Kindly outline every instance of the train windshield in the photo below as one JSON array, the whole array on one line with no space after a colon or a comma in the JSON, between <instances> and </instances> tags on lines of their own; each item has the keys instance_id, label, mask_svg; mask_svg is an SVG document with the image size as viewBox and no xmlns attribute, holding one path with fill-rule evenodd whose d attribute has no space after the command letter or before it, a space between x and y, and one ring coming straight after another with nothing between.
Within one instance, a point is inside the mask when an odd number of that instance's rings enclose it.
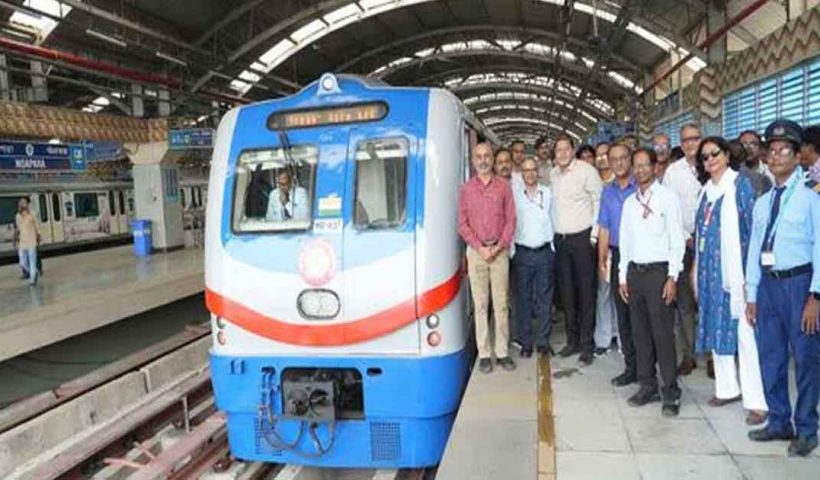
<instances>
[{"instance_id":1,"label":"train windshield","mask_svg":"<svg viewBox=\"0 0 820 480\"><path fill-rule=\"evenodd\" d=\"M404 224L406 217L407 170L408 142L404 137L366 141L358 145L356 153L356 199L355 226L360 229L375 229L394 228Z\"/></svg>"},{"instance_id":2,"label":"train windshield","mask_svg":"<svg viewBox=\"0 0 820 480\"><path fill-rule=\"evenodd\" d=\"M286 152L284 148L276 148L244 151L239 155L235 175L235 188L232 227L235 232L267 232L309 229L311 222L312 203L316 165L318 158L318 148L314 145L294 145Z\"/></svg>"}]
</instances>

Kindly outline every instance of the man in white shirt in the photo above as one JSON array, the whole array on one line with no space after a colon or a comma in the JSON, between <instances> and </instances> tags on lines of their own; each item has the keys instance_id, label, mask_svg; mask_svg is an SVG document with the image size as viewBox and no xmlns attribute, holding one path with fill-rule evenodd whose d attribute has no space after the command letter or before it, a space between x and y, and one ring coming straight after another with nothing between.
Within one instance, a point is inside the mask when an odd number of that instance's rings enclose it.
<instances>
[{"instance_id":1,"label":"man in white shirt","mask_svg":"<svg viewBox=\"0 0 820 480\"><path fill-rule=\"evenodd\" d=\"M553 279L555 256L552 244L554 234L551 215L552 198L550 189L539 183L538 164L534 159L526 159L522 164L523 185L513 185L513 191L516 209L515 250L513 261L513 271L516 281L516 305L515 314L517 341L521 346L521 356L527 359L532 353L534 344L539 353L546 354L550 353L549 334L551 327L551 311L554 286ZM532 321L535 317L537 321L536 335L533 340Z\"/></svg>"},{"instance_id":2,"label":"man in white shirt","mask_svg":"<svg viewBox=\"0 0 820 480\"><path fill-rule=\"evenodd\" d=\"M295 220L299 221L308 219L310 215L310 207L307 192L303 187L297 186L293 186L291 176L287 170L282 170L277 177L277 187L269 195L266 217L266 221L280 223L286 221Z\"/></svg>"},{"instance_id":3,"label":"man in white shirt","mask_svg":"<svg viewBox=\"0 0 820 480\"><path fill-rule=\"evenodd\" d=\"M603 186L597 170L589 164L576 158L573 138L565 134L559 134L555 142L555 165L550 175L553 194L555 239L557 253L556 257L558 277L557 283L567 326L567 345L559 353L563 358L580 352L579 361L582 365L589 365L593 361L595 317L595 306L596 284L595 279L596 261L594 247L597 243L597 223L601 194Z\"/></svg>"},{"instance_id":4,"label":"man in white shirt","mask_svg":"<svg viewBox=\"0 0 820 480\"><path fill-rule=\"evenodd\" d=\"M18 212L15 217L15 225L14 242L18 249L19 263L23 272L28 274L28 284L34 286L37 282L38 277L37 256L37 250L40 240L40 236L38 232L36 218L32 213L29 207L29 199L25 197L19 200L18 205ZM40 208L46 208L42 204Z\"/></svg>"},{"instance_id":5,"label":"man in white shirt","mask_svg":"<svg viewBox=\"0 0 820 480\"><path fill-rule=\"evenodd\" d=\"M638 407L663 399L662 415L669 417L678 415L681 391L677 384L673 302L676 296L676 282L681 272L685 247L681 229L681 208L676 194L656 181L653 173L657 159L654 150L642 148L632 153L632 167L639 189L625 201L619 228L620 253L619 268L619 294L629 306L633 338L637 360L637 375L640 388L628 401L629 406ZM655 366L657 361L663 385L659 393Z\"/></svg>"},{"instance_id":6,"label":"man in white shirt","mask_svg":"<svg viewBox=\"0 0 820 480\"><path fill-rule=\"evenodd\" d=\"M681 353L682 359L678 369L679 375L689 375L696 366L694 351L696 316L697 311L690 279L694 255L694 243L695 219L697 211L699 194L702 186L698 180L696 165L697 150L701 137L700 126L689 123L680 128L681 146L685 157L671 164L665 172L663 184L678 195L682 212L682 234L686 242L686 250L683 262L683 273L678 277L676 309L678 329L676 337L677 348Z\"/></svg>"}]
</instances>

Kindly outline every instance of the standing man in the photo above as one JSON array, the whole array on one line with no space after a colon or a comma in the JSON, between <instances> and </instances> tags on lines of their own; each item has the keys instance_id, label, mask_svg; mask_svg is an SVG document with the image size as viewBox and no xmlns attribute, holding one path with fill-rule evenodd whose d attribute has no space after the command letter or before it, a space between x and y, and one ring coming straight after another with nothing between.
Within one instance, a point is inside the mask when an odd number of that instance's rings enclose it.
<instances>
[{"instance_id":1,"label":"standing man","mask_svg":"<svg viewBox=\"0 0 820 480\"><path fill-rule=\"evenodd\" d=\"M549 173L552 167L551 150L550 151L548 140L546 136L541 136L536 141L534 145L536 157L539 168L539 181L542 185L549 186L550 182Z\"/></svg>"},{"instance_id":2,"label":"standing man","mask_svg":"<svg viewBox=\"0 0 820 480\"><path fill-rule=\"evenodd\" d=\"M598 172L589 163L575 159L574 141L567 134L559 134L555 143L555 157L556 165L551 172L554 203L554 214L556 237L558 284L567 327L567 344L559 353L563 358L580 352L579 361L586 366L593 362L593 333L595 325L595 247L597 240L597 221L602 185Z\"/></svg>"},{"instance_id":3,"label":"standing man","mask_svg":"<svg viewBox=\"0 0 820 480\"><path fill-rule=\"evenodd\" d=\"M617 318L620 347L624 357L625 368L621 374L611 380L614 386L625 386L635 382L637 378L636 358L628 305L618 293L620 265L619 237L621 220L624 203L637 189L632 177L630 151L626 145L618 143L609 148L608 159L616 179L605 187L602 193L599 218L598 261L599 275L609 283L615 305Z\"/></svg>"},{"instance_id":4,"label":"standing man","mask_svg":"<svg viewBox=\"0 0 820 480\"><path fill-rule=\"evenodd\" d=\"M697 150L701 137L700 126L690 123L681 127L680 134L684 158L670 165L665 174L663 184L677 194L682 212L682 234L686 240L686 250L683 259L683 273L677 277L677 297L676 306L678 321L677 347L683 357L678 369L680 375L689 375L696 367L694 352L696 309L690 276L694 255L694 233L699 194L701 188L696 167Z\"/></svg>"},{"instance_id":5,"label":"standing man","mask_svg":"<svg viewBox=\"0 0 820 480\"><path fill-rule=\"evenodd\" d=\"M509 264L508 250L513 239L516 221L516 214L512 191L509 182L493 174L493 151L488 143L480 143L474 148L472 163L477 175L462 186L459 196L458 222L460 235L467 245L467 256L468 272L474 304L476 338L479 356L479 369L484 373L490 373L493 367L491 358L493 351L490 341L488 310L489 298L491 291L495 323L495 353L498 365L509 371L515 369L515 364L508 354L509 328L508 296Z\"/></svg>"},{"instance_id":6,"label":"standing man","mask_svg":"<svg viewBox=\"0 0 820 480\"><path fill-rule=\"evenodd\" d=\"M620 250L619 275L619 292L624 302L629 304L633 338L636 351L637 375L640 388L628 401L629 406L638 407L663 399L662 414L667 417L678 416L681 391L677 384L674 330L674 309L672 305L675 299L677 278L681 273L685 244L681 234L682 222L680 203L676 194L656 181L653 173L657 159L654 150L641 148L632 153L632 167L639 189L625 201L619 231ZM657 361L663 384L659 396L655 365Z\"/></svg>"},{"instance_id":7,"label":"standing man","mask_svg":"<svg viewBox=\"0 0 820 480\"><path fill-rule=\"evenodd\" d=\"M594 146L595 152L595 158L594 165L598 171L602 181L605 185L611 182L615 178L608 160L608 152L611 146L606 142L601 142Z\"/></svg>"},{"instance_id":8,"label":"standing man","mask_svg":"<svg viewBox=\"0 0 820 480\"><path fill-rule=\"evenodd\" d=\"M551 312L553 292L553 276L555 257L552 243L554 235L551 216L552 194L549 188L538 183L538 165L534 159L526 159L522 165L524 187L514 187L514 194L516 210L515 251L513 259L513 271L515 276L517 305L515 312L517 339L521 346L521 356L527 359L532 353L534 344L540 354L548 354L550 350L549 337L551 326ZM533 340L532 321L535 317L537 321L536 335Z\"/></svg>"},{"instance_id":9,"label":"standing man","mask_svg":"<svg viewBox=\"0 0 820 480\"><path fill-rule=\"evenodd\" d=\"M513 170L516 172L520 172L526 153L526 146L523 140L513 140L510 145L510 150L512 154Z\"/></svg>"},{"instance_id":10,"label":"standing man","mask_svg":"<svg viewBox=\"0 0 820 480\"><path fill-rule=\"evenodd\" d=\"M652 139L652 147L658 158L655 170L655 175L658 181L662 183L666 171L670 164L675 159L671 159L671 150L669 138L666 134L661 132L654 135Z\"/></svg>"},{"instance_id":11,"label":"standing man","mask_svg":"<svg viewBox=\"0 0 820 480\"><path fill-rule=\"evenodd\" d=\"M808 127L804 130L803 141L800 151L802 160L802 164L806 173L808 179L814 181L816 185L820 180L820 125L814 125Z\"/></svg>"},{"instance_id":12,"label":"standing man","mask_svg":"<svg viewBox=\"0 0 820 480\"><path fill-rule=\"evenodd\" d=\"M28 271L28 285L35 286L38 278L37 257L37 249L40 238L37 229L37 221L34 215L30 212L28 198L24 197L18 201L18 212L15 217L15 242L18 248L19 263L24 273Z\"/></svg>"},{"instance_id":13,"label":"standing man","mask_svg":"<svg viewBox=\"0 0 820 480\"><path fill-rule=\"evenodd\" d=\"M614 344L617 339L618 333L617 313L613 299L613 291L607 270L606 272L598 272L597 281L594 340L595 346L594 355L599 356L605 355ZM607 154L610 148L609 144L604 141L595 146L595 166L604 187L614 181L615 177L610 166ZM596 249L600 250L601 244L600 231ZM604 198L602 194L601 209L604 209Z\"/></svg>"},{"instance_id":14,"label":"standing man","mask_svg":"<svg viewBox=\"0 0 820 480\"><path fill-rule=\"evenodd\" d=\"M510 152L508 149L501 147L495 152L494 173L499 176L504 178L509 181L510 179L511 181L512 167L513 166Z\"/></svg>"},{"instance_id":15,"label":"standing man","mask_svg":"<svg viewBox=\"0 0 820 480\"><path fill-rule=\"evenodd\" d=\"M752 234L747 262L746 295L748 320L755 328L765 395L769 410L768 424L765 428L749 431L749 439L756 441L791 440L788 450L789 456L806 456L817 447L818 414L817 407L820 396L820 331L817 320L820 309L820 196L804 185L803 175L799 167L802 132L797 123L787 120L776 120L766 128L766 138L769 143L769 167L775 178L775 188L759 198L754 206ZM789 350L794 351L798 394L793 420L789 392Z\"/></svg>"},{"instance_id":16,"label":"standing man","mask_svg":"<svg viewBox=\"0 0 820 480\"><path fill-rule=\"evenodd\" d=\"M759 134L754 130L745 130L739 135L738 139L746 150L747 154L746 161L746 165L752 170L765 175L773 182L774 179L765 162L767 152Z\"/></svg>"}]
</instances>

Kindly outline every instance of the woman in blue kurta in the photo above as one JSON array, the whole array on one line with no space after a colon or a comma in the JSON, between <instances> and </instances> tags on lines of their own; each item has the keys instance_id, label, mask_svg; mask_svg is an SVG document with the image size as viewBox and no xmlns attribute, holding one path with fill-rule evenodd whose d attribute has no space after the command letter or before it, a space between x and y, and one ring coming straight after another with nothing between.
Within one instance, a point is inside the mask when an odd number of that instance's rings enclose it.
<instances>
[{"instance_id":1,"label":"woman in blue kurta","mask_svg":"<svg viewBox=\"0 0 820 480\"><path fill-rule=\"evenodd\" d=\"M696 257L695 281L699 305L699 320L696 345L697 353L712 353L715 369L715 396L709 402L710 406L718 407L743 399L744 408L748 409L747 424L759 424L765 420L767 409L764 397L754 332L745 319L744 272L745 261L751 229L754 193L750 180L737 172L731 157L729 144L721 137L708 137L699 145L698 168L705 182L700 197L696 220ZM740 380L738 384L738 369L735 363L735 354L739 354Z\"/></svg>"}]
</instances>

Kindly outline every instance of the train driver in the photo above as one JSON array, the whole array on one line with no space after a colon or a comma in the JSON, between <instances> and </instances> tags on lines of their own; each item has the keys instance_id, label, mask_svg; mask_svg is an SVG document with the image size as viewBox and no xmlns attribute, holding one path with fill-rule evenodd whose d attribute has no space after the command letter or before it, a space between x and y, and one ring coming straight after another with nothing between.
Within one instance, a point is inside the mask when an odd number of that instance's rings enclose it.
<instances>
[{"instance_id":1,"label":"train driver","mask_svg":"<svg viewBox=\"0 0 820 480\"><path fill-rule=\"evenodd\" d=\"M308 219L310 214L309 202L306 189L293 183L289 170L282 170L277 176L277 187L273 190L269 196L266 218L267 221L280 223L285 221L294 220L300 221Z\"/></svg>"}]
</instances>

